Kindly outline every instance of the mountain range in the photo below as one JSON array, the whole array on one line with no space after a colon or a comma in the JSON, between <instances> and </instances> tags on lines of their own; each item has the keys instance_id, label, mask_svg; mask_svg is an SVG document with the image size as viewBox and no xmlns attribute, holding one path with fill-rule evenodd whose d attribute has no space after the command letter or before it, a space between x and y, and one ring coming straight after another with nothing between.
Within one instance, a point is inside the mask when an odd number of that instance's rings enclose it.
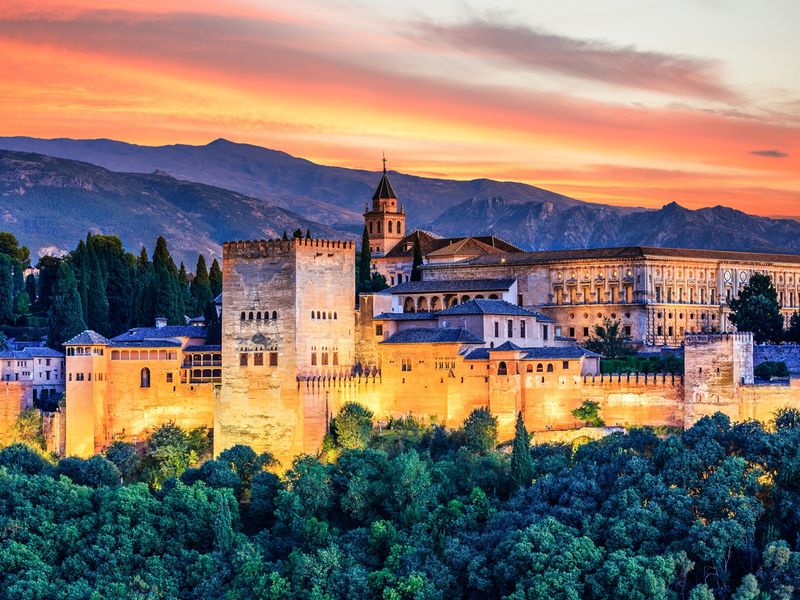
<instances>
[{"instance_id":1,"label":"mountain range","mask_svg":"<svg viewBox=\"0 0 800 600\"><path fill-rule=\"evenodd\" d=\"M0 137L0 227L14 231L21 240L36 249L50 247L71 248L88 230L119 234L131 249L143 243L151 246L156 235L164 234L180 254L219 253L219 244L226 239L276 237L285 230L310 229L315 236L357 239L363 226L362 214L380 177L380 172L324 166L274 150L220 139L203 146L177 145L150 147L109 140L42 139L25 137ZM465 181L419 177L390 171L390 179L407 213L407 228L421 228L449 236L491 233L530 250L629 245L643 245L800 253L800 222L755 216L721 206L692 210L670 203L657 210L588 203L527 184L480 179Z\"/></svg>"}]
</instances>

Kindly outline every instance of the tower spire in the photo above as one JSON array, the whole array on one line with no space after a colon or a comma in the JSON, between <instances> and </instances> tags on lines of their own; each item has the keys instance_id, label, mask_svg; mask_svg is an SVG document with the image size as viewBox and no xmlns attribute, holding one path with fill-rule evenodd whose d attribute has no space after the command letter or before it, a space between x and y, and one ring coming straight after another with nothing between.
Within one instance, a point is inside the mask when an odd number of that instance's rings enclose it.
<instances>
[{"instance_id":1,"label":"tower spire","mask_svg":"<svg viewBox=\"0 0 800 600\"><path fill-rule=\"evenodd\" d=\"M386 163L385 152L382 152L383 171L384 174L386 174Z\"/></svg>"}]
</instances>

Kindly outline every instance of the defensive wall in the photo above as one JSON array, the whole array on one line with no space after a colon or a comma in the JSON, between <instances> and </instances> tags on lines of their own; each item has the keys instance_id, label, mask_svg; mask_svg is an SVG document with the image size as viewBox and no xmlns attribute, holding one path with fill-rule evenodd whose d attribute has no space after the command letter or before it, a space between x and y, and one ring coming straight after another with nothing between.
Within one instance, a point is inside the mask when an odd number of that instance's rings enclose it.
<instances>
[{"instance_id":1,"label":"defensive wall","mask_svg":"<svg viewBox=\"0 0 800 600\"><path fill-rule=\"evenodd\" d=\"M781 361L786 363L788 369L791 374L800 374L800 344L760 344L754 346L754 366L769 361Z\"/></svg>"},{"instance_id":2,"label":"defensive wall","mask_svg":"<svg viewBox=\"0 0 800 600\"><path fill-rule=\"evenodd\" d=\"M29 381L4 381L0 383L0 440L5 440L9 439L12 429L17 419L21 412L32 407L31 398L32 398L31 389L33 384Z\"/></svg>"}]
</instances>

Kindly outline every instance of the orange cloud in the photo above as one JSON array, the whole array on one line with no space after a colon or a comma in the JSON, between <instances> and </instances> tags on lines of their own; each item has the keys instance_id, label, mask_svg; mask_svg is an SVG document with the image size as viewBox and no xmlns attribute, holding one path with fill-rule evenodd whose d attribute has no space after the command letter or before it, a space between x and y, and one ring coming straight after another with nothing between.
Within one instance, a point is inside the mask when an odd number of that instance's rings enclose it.
<instances>
[{"instance_id":1,"label":"orange cloud","mask_svg":"<svg viewBox=\"0 0 800 600\"><path fill-rule=\"evenodd\" d=\"M5 116L0 135L110 137L141 143L204 143L219 136L260 144L331 164L375 169L379 149L387 149L394 169L449 177L518 179L588 200L654 206L673 200L695 207L721 203L761 214L794 214L800 174L800 121L750 111L696 108L682 104L647 106L596 101L524 86L468 81L451 71L432 76L407 67L402 56L386 61L371 60L375 53L389 57L398 39L376 33L360 37L315 16L239 4L201 3L177 9L168 3L139 2L133 10L118 2L100 7L87 0L79 4L55 5L54 10L4 10L0 19L0 58L10 75L0 80L0 110ZM673 73L668 89L703 96L724 95L725 89L708 73L706 63L656 56L656 66ZM603 50L568 39L558 57L560 66L573 52L591 77L601 77ZM617 71L637 55L628 49L606 49L618 62ZM653 85L640 74L615 74L626 85ZM778 160L765 157L762 150L786 154Z\"/></svg>"}]
</instances>

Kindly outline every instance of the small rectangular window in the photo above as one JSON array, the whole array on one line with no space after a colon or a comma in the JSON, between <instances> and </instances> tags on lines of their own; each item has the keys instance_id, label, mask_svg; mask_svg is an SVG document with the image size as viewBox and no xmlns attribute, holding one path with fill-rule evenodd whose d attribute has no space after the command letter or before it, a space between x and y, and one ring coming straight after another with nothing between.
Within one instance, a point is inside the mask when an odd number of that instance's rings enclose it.
<instances>
[{"instance_id":1,"label":"small rectangular window","mask_svg":"<svg viewBox=\"0 0 800 600\"><path fill-rule=\"evenodd\" d=\"M324 352L321 355L321 364L324 366L328 365L328 353Z\"/></svg>"},{"instance_id":2,"label":"small rectangular window","mask_svg":"<svg viewBox=\"0 0 800 600\"><path fill-rule=\"evenodd\" d=\"M264 362L264 357L263 353L259 352L254 354L254 366L263 366Z\"/></svg>"},{"instance_id":3,"label":"small rectangular window","mask_svg":"<svg viewBox=\"0 0 800 600\"><path fill-rule=\"evenodd\" d=\"M383 325L381 324L379 324L375 326L375 332L376 336L383 336Z\"/></svg>"},{"instance_id":4,"label":"small rectangular window","mask_svg":"<svg viewBox=\"0 0 800 600\"><path fill-rule=\"evenodd\" d=\"M589 327L583 327L583 336L585 337L589 337Z\"/></svg>"},{"instance_id":5,"label":"small rectangular window","mask_svg":"<svg viewBox=\"0 0 800 600\"><path fill-rule=\"evenodd\" d=\"M632 336L631 335L631 326L627 325L623 327L624 333L624 335L628 337Z\"/></svg>"},{"instance_id":6,"label":"small rectangular window","mask_svg":"<svg viewBox=\"0 0 800 600\"><path fill-rule=\"evenodd\" d=\"M526 336L526 321L521 319L520 324L520 337L525 338Z\"/></svg>"},{"instance_id":7,"label":"small rectangular window","mask_svg":"<svg viewBox=\"0 0 800 600\"><path fill-rule=\"evenodd\" d=\"M545 341L549 339L549 329L548 325L543 325L542 328L543 340L545 340Z\"/></svg>"},{"instance_id":8,"label":"small rectangular window","mask_svg":"<svg viewBox=\"0 0 800 600\"><path fill-rule=\"evenodd\" d=\"M333 355L333 365L337 365L339 364L338 359L338 352L334 352Z\"/></svg>"},{"instance_id":9,"label":"small rectangular window","mask_svg":"<svg viewBox=\"0 0 800 600\"><path fill-rule=\"evenodd\" d=\"M173 373L166 373L166 383L172 383L173 381Z\"/></svg>"},{"instance_id":10,"label":"small rectangular window","mask_svg":"<svg viewBox=\"0 0 800 600\"><path fill-rule=\"evenodd\" d=\"M507 322L507 337L511 338L512 336L513 338L513 320L509 319Z\"/></svg>"},{"instance_id":11,"label":"small rectangular window","mask_svg":"<svg viewBox=\"0 0 800 600\"><path fill-rule=\"evenodd\" d=\"M662 336L663 334L663 326L659 326L661 325L657 326L657 334L658 336Z\"/></svg>"},{"instance_id":12,"label":"small rectangular window","mask_svg":"<svg viewBox=\"0 0 800 600\"><path fill-rule=\"evenodd\" d=\"M271 352L269 356L269 365L272 366L277 366L278 364L278 353L276 352Z\"/></svg>"},{"instance_id":13,"label":"small rectangular window","mask_svg":"<svg viewBox=\"0 0 800 600\"><path fill-rule=\"evenodd\" d=\"M574 338L575 336L575 329L574 327L570 327L569 330L569 337Z\"/></svg>"},{"instance_id":14,"label":"small rectangular window","mask_svg":"<svg viewBox=\"0 0 800 600\"><path fill-rule=\"evenodd\" d=\"M569 361L562 361L562 369L567 370L569 367Z\"/></svg>"},{"instance_id":15,"label":"small rectangular window","mask_svg":"<svg viewBox=\"0 0 800 600\"><path fill-rule=\"evenodd\" d=\"M316 352L312 352L311 357L311 364L312 366L316 366L317 364L317 356Z\"/></svg>"},{"instance_id":16,"label":"small rectangular window","mask_svg":"<svg viewBox=\"0 0 800 600\"><path fill-rule=\"evenodd\" d=\"M519 307L520 306L523 306L523 296L522 294L518 294L518 298L517 298Z\"/></svg>"},{"instance_id":17,"label":"small rectangular window","mask_svg":"<svg viewBox=\"0 0 800 600\"><path fill-rule=\"evenodd\" d=\"M240 353L240 367L244 367L248 366L248 354L246 353Z\"/></svg>"},{"instance_id":18,"label":"small rectangular window","mask_svg":"<svg viewBox=\"0 0 800 600\"><path fill-rule=\"evenodd\" d=\"M498 322L494 322L494 337L499 337L499 324Z\"/></svg>"}]
</instances>

